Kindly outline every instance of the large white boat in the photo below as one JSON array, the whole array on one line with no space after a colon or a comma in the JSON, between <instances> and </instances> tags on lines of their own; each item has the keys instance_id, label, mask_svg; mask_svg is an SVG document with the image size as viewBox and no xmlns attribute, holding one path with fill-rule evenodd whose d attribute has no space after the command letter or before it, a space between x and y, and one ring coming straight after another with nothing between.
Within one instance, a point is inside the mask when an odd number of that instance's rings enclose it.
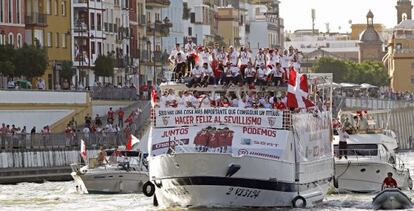
<instances>
[{"instance_id":1,"label":"large white boat","mask_svg":"<svg viewBox=\"0 0 414 211\"><path fill-rule=\"evenodd\" d=\"M79 164L71 164L72 171L71 175L76 183L77 190L82 193L100 193L111 194L134 193L142 193L143 186L148 180L148 171L141 161L142 157L141 153L134 151L121 151L122 155L128 157L129 163L128 167L125 162L123 166L116 161L116 157L107 156L109 162L102 165L96 165L95 159L90 159L89 164L81 167ZM112 150L107 150L108 155L112 155Z\"/></svg>"},{"instance_id":2,"label":"large white boat","mask_svg":"<svg viewBox=\"0 0 414 211\"><path fill-rule=\"evenodd\" d=\"M393 173L393 176L397 182L399 188L404 189L412 189L412 181L409 170L395 152L398 146L395 133L391 131L379 128L375 120L369 117L371 112L374 113L373 111L369 111L368 116L364 117L369 119L363 129L352 129L349 133L349 137L347 140L347 158L344 156L339 160L339 136L334 136L335 164L335 186L339 192L361 192L361 193L381 191L382 184L388 172ZM345 112L341 114L342 121L347 118L351 122L353 117L362 113L358 112Z\"/></svg>"},{"instance_id":3,"label":"large white boat","mask_svg":"<svg viewBox=\"0 0 414 211\"><path fill-rule=\"evenodd\" d=\"M150 131L148 146L150 168L149 172L150 180L154 185L155 189L154 199L163 207L310 207L323 200L334 174L334 165L331 146L331 111L324 111L317 114L305 112L299 113L286 110L237 108L229 107L201 108L164 108L154 107L154 122ZM224 90L219 86L196 89L200 92L208 92L215 100L218 95L223 96L223 92L240 92L247 88L234 87ZM188 88L183 85L169 83L160 85L161 92L172 89L177 93ZM317 77L322 77L326 80L332 78L332 74L316 75L308 77L315 82ZM276 88L267 88L266 91L275 91Z\"/></svg>"}]
</instances>

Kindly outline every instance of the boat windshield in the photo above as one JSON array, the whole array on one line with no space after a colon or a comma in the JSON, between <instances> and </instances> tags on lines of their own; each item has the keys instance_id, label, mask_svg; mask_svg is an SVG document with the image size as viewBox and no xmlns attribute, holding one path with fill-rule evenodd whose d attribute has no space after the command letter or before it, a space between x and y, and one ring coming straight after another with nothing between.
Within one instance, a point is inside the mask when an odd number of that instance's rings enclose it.
<instances>
[{"instance_id":1,"label":"boat windshield","mask_svg":"<svg viewBox=\"0 0 414 211\"><path fill-rule=\"evenodd\" d=\"M343 150L347 151L347 156L377 156L378 154L378 145L376 144L348 144L347 147L348 148ZM339 154L339 145L334 145L334 150L335 156L338 156Z\"/></svg>"}]
</instances>

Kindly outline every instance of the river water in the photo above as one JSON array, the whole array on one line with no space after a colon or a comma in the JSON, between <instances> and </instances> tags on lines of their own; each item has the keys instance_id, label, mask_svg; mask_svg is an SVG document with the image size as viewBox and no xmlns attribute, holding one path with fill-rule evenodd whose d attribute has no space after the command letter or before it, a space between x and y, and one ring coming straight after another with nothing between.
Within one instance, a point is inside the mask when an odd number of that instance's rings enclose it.
<instances>
[{"instance_id":1,"label":"river water","mask_svg":"<svg viewBox=\"0 0 414 211\"><path fill-rule=\"evenodd\" d=\"M141 194L111 195L100 195L80 194L76 192L74 182L46 182L41 184L31 183L22 183L15 185L0 185L0 210L10 211L23 210L114 210L158 210L152 206L152 199L148 198ZM366 194L330 194L320 206L314 208L313 210L367 210L371 209L371 202L374 195ZM406 153L400 153L400 157L404 160L412 172L414 172L414 152L408 152ZM406 192L410 197L414 197L414 193Z\"/></svg>"}]
</instances>

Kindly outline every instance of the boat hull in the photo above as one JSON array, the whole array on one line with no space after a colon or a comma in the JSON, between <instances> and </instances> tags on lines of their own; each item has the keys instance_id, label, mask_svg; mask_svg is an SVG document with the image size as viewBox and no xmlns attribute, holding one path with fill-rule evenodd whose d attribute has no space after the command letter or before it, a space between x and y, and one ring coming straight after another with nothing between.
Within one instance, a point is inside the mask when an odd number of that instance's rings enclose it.
<instances>
[{"instance_id":1,"label":"boat hull","mask_svg":"<svg viewBox=\"0 0 414 211\"><path fill-rule=\"evenodd\" d=\"M378 194L373 200L373 208L376 209L407 209L412 208L412 203L410 198L405 194L398 189L386 189Z\"/></svg>"},{"instance_id":2,"label":"boat hull","mask_svg":"<svg viewBox=\"0 0 414 211\"><path fill-rule=\"evenodd\" d=\"M292 203L305 199L306 203L305 206L310 207L322 201L329 186L330 177L304 183L299 183L295 182L294 164L286 162L249 157L233 157L230 155L221 154L197 153L185 153L187 154L165 155L158 156L150 158L150 177L156 188L155 194L161 207L173 207L177 206L182 207L288 207L297 206ZM233 174L230 174L232 167L237 166L241 168ZM326 165L332 165L328 161Z\"/></svg>"},{"instance_id":3,"label":"boat hull","mask_svg":"<svg viewBox=\"0 0 414 211\"><path fill-rule=\"evenodd\" d=\"M396 179L399 188L404 189L408 189L412 187L412 183L409 172L408 170L400 170L393 167L393 165L386 163L367 161L345 160L343 161L336 161L335 166L335 176L337 187L339 192L358 192L362 193L375 192L381 191L381 189L384 178L386 178L388 172L392 172L394 179Z\"/></svg>"},{"instance_id":4,"label":"boat hull","mask_svg":"<svg viewBox=\"0 0 414 211\"><path fill-rule=\"evenodd\" d=\"M85 193L94 193L113 194L136 193L141 193L143 184L148 181L148 174L145 172L129 171L131 172L121 171L110 171L104 172L101 171L97 172L88 172L84 174L80 174L76 172L70 173L77 184L78 191Z\"/></svg>"}]
</instances>

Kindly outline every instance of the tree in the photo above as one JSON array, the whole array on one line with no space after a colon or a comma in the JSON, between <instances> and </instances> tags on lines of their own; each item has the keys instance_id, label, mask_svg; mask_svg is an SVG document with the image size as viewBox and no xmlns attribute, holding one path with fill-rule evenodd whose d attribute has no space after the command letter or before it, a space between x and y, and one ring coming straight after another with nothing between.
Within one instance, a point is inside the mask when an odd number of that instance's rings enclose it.
<instances>
[{"instance_id":1,"label":"tree","mask_svg":"<svg viewBox=\"0 0 414 211\"><path fill-rule=\"evenodd\" d=\"M343 82L345 82L347 73L347 65L343 62L339 60L334 59L330 57L323 57L318 60L318 62L314 64L313 69L314 69L316 73L333 73L333 81L338 83Z\"/></svg>"},{"instance_id":2,"label":"tree","mask_svg":"<svg viewBox=\"0 0 414 211\"><path fill-rule=\"evenodd\" d=\"M15 66L13 62L15 54L15 51L11 45L1 45L0 48L0 74L4 76L13 76L15 71Z\"/></svg>"},{"instance_id":3,"label":"tree","mask_svg":"<svg viewBox=\"0 0 414 211\"><path fill-rule=\"evenodd\" d=\"M73 79L72 78L74 74L72 67L73 66L73 62L71 61L63 61L61 65L62 68L60 74L61 78L66 79L69 81Z\"/></svg>"},{"instance_id":4,"label":"tree","mask_svg":"<svg viewBox=\"0 0 414 211\"><path fill-rule=\"evenodd\" d=\"M387 70L384 65L380 62L374 61L367 61L362 63L358 63L351 61L342 61L327 57L322 57L318 62L314 64L313 69L318 73L333 73L333 80L338 83L345 82L360 84L363 83L368 83L377 86L388 86L390 81Z\"/></svg>"},{"instance_id":5,"label":"tree","mask_svg":"<svg viewBox=\"0 0 414 211\"><path fill-rule=\"evenodd\" d=\"M110 77L114 75L114 63L115 63L114 59L112 55L105 56L103 55L99 55L95 62L95 64L94 71L96 76Z\"/></svg>"},{"instance_id":6,"label":"tree","mask_svg":"<svg viewBox=\"0 0 414 211\"><path fill-rule=\"evenodd\" d=\"M15 76L25 76L28 78L39 77L44 74L47 67L48 62L45 50L30 46L25 45L24 47L15 50L14 64L15 66Z\"/></svg>"}]
</instances>

